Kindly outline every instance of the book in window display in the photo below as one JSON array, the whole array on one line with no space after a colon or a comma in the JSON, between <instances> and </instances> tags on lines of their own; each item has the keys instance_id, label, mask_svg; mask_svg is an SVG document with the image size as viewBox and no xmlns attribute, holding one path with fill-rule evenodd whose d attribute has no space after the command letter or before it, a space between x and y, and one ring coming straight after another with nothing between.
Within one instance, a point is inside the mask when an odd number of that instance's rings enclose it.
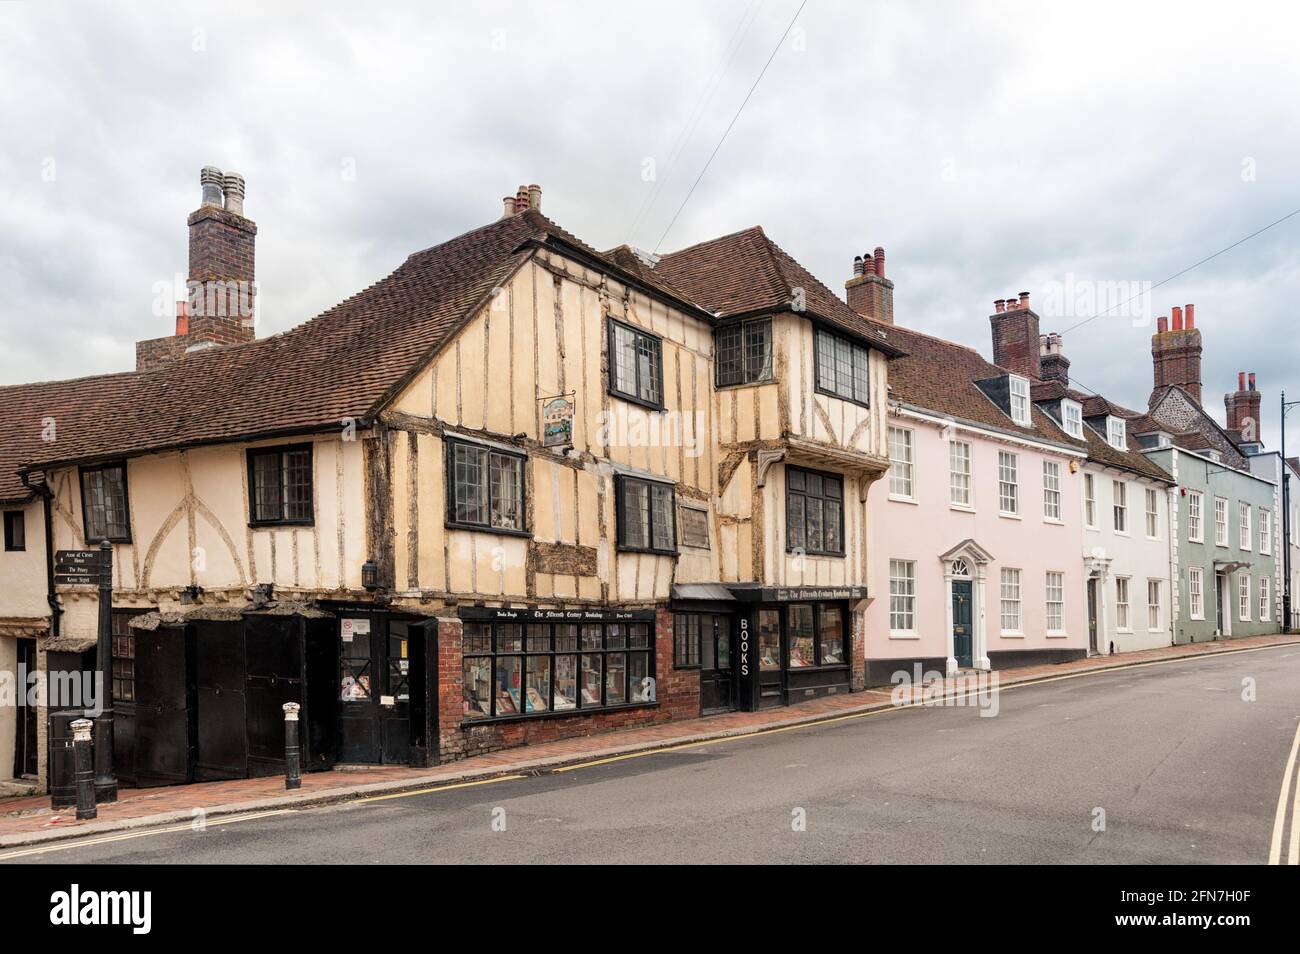
<instances>
[{"instance_id":1,"label":"book in window display","mask_svg":"<svg viewBox=\"0 0 1300 954\"><path fill-rule=\"evenodd\" d=\"M510 714L518 714L518 709L516 701L511 692L503 689L498 692L497 699L497 711L499 715Z\"/></svg>"},{"instance_id":2,"label":"book in window display","mask_svg":"<svg viewBox=\"0 0 1300 954\"><path fill-rule=\"evenodd\" d=\"M543 711L547 711L549 708L545 699L539 691L533 687L529 687L526 694L527 712Z\"/></svg>"}]
</instances>

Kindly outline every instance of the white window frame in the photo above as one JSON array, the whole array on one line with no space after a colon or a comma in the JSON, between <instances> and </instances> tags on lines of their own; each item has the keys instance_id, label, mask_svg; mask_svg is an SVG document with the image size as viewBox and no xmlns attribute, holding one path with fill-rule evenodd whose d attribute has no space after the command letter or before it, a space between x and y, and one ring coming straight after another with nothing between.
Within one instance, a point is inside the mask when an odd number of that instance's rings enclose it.
<instances>
[{"instance_id":1,"label":"white window frame","mask_svg":"<svg viewBox=\"0 0 1300 954\"><path fill-rule=\"evenodd\" d=\"M1002 568L1000 573L1001 635L1023 635L1023 604L1021 583L1022 571L1017 568Z\"/></svg>"},{"instance_id":2,"label":"white window frame","mask_svg":"<svg viewBox=\"0 0 1300 954\"><path fill-rule=\"evenodd\" d=\"M949 441L950 487L950 506L973 510L974 505L973 492L972 447L970 442L954 439ZM964 448L963 452L958 452L958 448ZM961 483L964 479L964 489ZM958 499L964 495L965 499Z\"/></svg>"},{"instance_id":3,"label":"white window frame","mask_svg":"<svg viewBox=\"0 0 1300 954\"><path fill-rule=\"evenodd\" d=\"M1162 630L1162 581L1158 579L1147 579L1147 588L1148 632L1158 632Z\"/></svg>"},{"instance_id":4,"label":"white window frame","mask_svg":"<svg viewBox=\"0 0 1300 954\"><path fill-rule=\"evenodd\" d=\"M1018 425L1024 427L1031 427L1031 414L1030 387L1028 379L1017 375L1008 375L1009 389L1009 403L1012 420Z\"/></svg>"},{"instance_id":5,"label":"white window frame","mask_svg":"<svg viewBox=\"0 0 1300 954\"><path fill-rule=\"evenodd\" d=\"M1055 635L1061 635L1065 633L1064 624L1064 573L1060 571L1054 571L1048 570L1045 576L1046 620L1046 629L1048 634Z\"/></svg>"},{"instance_id":6,"label":"white window frame","mask_svg":"<svg viewBox=\"0 0 1300 954\"><path fill-rule=\"evenodd\" d=\"M1251 622L1251 595L1250 576L1248 572L1240 571L1237 576L1239 622Z\"/></svg>"},{"instance_id":7,"label":"white window frame","mask_svg":"<svg viewBox=\"0 0 1300 954\"><path fill-rule=\"evenodd\" d=\"M1247 502L1239 500L1239 549L1246 551L1252 550L1253 542L1252 515L1252 506Z\"/></svg>"},{"instance_id":8,"label":"white window frame","mask_svg":"<svg viewBox=\"0 0 1300 954\"><path fill-rule=\"evenodd\" d=\"M916 562L911 560L891 559L889 563L890 577L890 634L899 634L912 635L916 633L915 623L916 603Z\"/></svg>"},{"instance_id":9,"label":"white window frame","mask_svg":"<svg viewBox=\"0 0 1300 954\"><path fill-rule=\"evenodd\" d=\"M1272 552L1272 512L1266 508L1259 508L1259 553L1269 556Z\"/></svg>"},{"instance_id":10,"label":"white window frame","mask_svg":"<svg viewBox=\"0 0 1300 954\"><path fill-rule=\"evenodd\" d=\"M998 450L999 513L1005 516L1019 516L1018 469L1018 454L1008 451ZM1008 501L1011 506L1007 507Z\"/></svg>"},{"instance_id":11,"label":"white window frame","mask_svg":"<svg viewBox=\"0 0 1300 954\"><path fill-rule=\"evenodd\" d=\"M1079 439L1084 439L1082 407L1080 403L1070 400L1061 400L1061 411L1063 428L1069 436Z\"/></svg>"},{"instance_id":12,"label":"white window frame","mask_svg":"<svg viewBox=\"0 0 1300 954\"><path fill-rule=\"evenodd\" d=\"M888 436L890 460L889 481L889 495L891 499L914 500L914 472L915 450L914 431L909 428L890 426L888 430Z\"/></svg>"},{"instance_id":13,"label":"white window frame","mask_svg":"<svg viewBox=\"0 0 1300 954\"><path fill-rule=\"evenodd\" d=\"M1129 535L1127 520L1128 509L1127 502L1127 483L1120 480L1112 480L1113 529L1116 534Z\"/></svg>"},{"instance_id":14,"label":"white window frame","mask_svg":"<svg viewBox=\"0 0 1300 954\"><path fill-rule=\"evenodd\" d=\"M1146 520L1146 535L1148 539L1155 540L1160 539L1159 528L1159 498L1158 491L1152 488L1145 488Z\"/></svg>"},{"instance_id":15,"label":"white window frame","mask_svg":"<svg viewBox=\"0 0 1300 954\"><path fill-rule=\"evenodd\" d=\"M1271 579L1267 576L1261 576L1258 587L1260 606L1260 622L1267 622L1271 620Z\"/></svg>"},{"instance_id":16,"label":"white window frame","mask_svg":"<svg viewBox=\"0 0 1300 954\"><path fill-rule=\"evenodd\" d=\"M1193 620L1205 620L1204 607L1204 568L1197 566L1191 566L1188 570L1189 614Z\"/></svg>"},{"instance_id":17,"label":"white window frame","mask_svg":"<svg viewBox=\"0 0 1300 954\"><path fill-rule=\"evenodd\" d=\"M1132 632L1131 603L1131 578L1118 575L1115 579L1116 589L1116 629L1120 632Z\"/></svg>"},{"instance_id":18,"label":"white window frame","mask_svg":"<svg viewBox=\"0 0 1300 954\"><path fill-rule=\"evenodd\" d=\"M1204 543L1204 522L1203 493L1199 491L1188 491L1188 538L1190 542Z\"/></svg>"},{"instance_id":19,"label":"white window frame","mask_svg":"<svg viewBox=\"0 0 1300 954\"><path fill-rule=\"evenodd\" d=\"M1224 547L1228 547L1228 516L1227 509L1228 503L1227 499L1215 496L1214 500L1215 512L1215 545Z\"/></svg>"},{"instance_id":20,"label":"white window frame","mask_svg":"<svg viewBox=\"0 0 1300 954\"><path fill-rule=\"evenodd\" d=\"M1095 476L1090 473L1084 473L1084 516L1085 526L1091 529L1098 529L1097 516Z\"/></svg>"},{"instance_id":21,"label":"white window frame","mask_svg":"<svg viewBox=\"0 0 1300 954\"><path fill-rule=\"evenodd\" d=\"M1043 460L1043 514L1044 520L1061 523L1061 464L1057 461Z\"/></svg>"},{"instance_id":22,"label":"white window frame","mask_svg":"<svg viewBox=\"0 0 1300 954\"><path fill-rule=\"evenodd\" d=\"M1107 417L1107 441L1114 448L1120 450L1127 450L1126 435L1126 422L1121 418L1112 415Z\"/></svg>"}]
</instances>

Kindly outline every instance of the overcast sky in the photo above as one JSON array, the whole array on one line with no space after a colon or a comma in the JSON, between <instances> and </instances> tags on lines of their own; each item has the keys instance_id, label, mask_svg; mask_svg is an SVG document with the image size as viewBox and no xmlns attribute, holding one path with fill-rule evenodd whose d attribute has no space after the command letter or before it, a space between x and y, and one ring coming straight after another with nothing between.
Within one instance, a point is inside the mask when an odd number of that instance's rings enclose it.
<instances>
[{"instance_id":1,"label":"overcast sky","mask_svg":"<svg viewBox=\"0 0 1300 954\"><path fill-rule=\"evenodd\" d=\"M199 205L198 169L208 163L247 177L246 213L258 223L259 334L294 326L386 275L409 254L493 219L519 183L541 183L545 213L599 249L625 242L653 250L796 10L799 0L676 3L410 4L0 3L0 384L131 369L135 340L169 333L173 319L152 314L157 285L186 270L186 215ZM1300 61L1293 48L1300 20L1293 4L839 3L811 0L660 250L667 251L756 224L839 293L856 252L885 245L899 322L990 351L988 317L994 298L1029 289L1046 330L1065 330L1095 313L1094 292L1124 293L1164 279L1300 207ZM1299 397L1300 215L1152 292L1150 317L1194 301L1205 340L1205 403L1218 414L1239 370L1256 370L1264 397L1264 439L1276 449L1279 388ZM1141 408L1151 388L1150 325L1129 315L1097 318L1065 336L1075 382Z\"/></svg>"}]
</instances>

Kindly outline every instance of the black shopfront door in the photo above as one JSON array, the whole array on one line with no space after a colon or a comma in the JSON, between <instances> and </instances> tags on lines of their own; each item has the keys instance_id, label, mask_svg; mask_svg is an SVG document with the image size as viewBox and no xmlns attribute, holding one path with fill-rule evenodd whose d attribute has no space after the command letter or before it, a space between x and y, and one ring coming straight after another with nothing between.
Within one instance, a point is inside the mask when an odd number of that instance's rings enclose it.
<instances>
[{"instance_id":1,"label":"black shopfront door","mask_svg":"<svg viewBox=\"0 0 1300 954\"><path fill-rule=\"evenodd\" d=\"M420 763L426 758L429 687L426 630L431 624L379 615L343 617L340 623L339 730L339 757L342 762L377 764L407 764L413 760L413 747L420 750Z\"/></svg>"},{"instance_id":2,"label":"black shopfront door","mask_svg":"<svg viewBox=\"0 0 1300 954\"><path fill-rule=\"evenodd\" d=\"M952 580L952 607L954 656L959 668L969 668L973 667L972 648L972 582L968 580Z\"/></svg>"},{"instance_id":3,"label":"black shopfront door","mask_svg":"<svg viewBox=\"0 0 1300 954\"><path fill-rule=\"evenodd\" d=\"M734 642L735 636L732 618L728 615L704 615L702 619L701 646L701 710L708 713L732 710L736 708L737 692L734 660L736 655Z\"/></svg>"}]
</instances>

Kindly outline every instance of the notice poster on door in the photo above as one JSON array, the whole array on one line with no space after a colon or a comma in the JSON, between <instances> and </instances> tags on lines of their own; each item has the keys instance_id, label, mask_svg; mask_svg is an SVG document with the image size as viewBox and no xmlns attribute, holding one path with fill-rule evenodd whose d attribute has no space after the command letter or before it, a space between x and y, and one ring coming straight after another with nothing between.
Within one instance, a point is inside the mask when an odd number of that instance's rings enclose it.
<instances>
[{"instance_id":1,"label":"notice poster on door","mask_svg":"<svg viewBox=\"0 0 1300 954\"><path fill-rule=\"evenodd\" d=\"M355 635L370 634L370 620L367 618L345 618L341 620L341 635L343 643L352 643Z\"/></svg>"}]
</instances>

